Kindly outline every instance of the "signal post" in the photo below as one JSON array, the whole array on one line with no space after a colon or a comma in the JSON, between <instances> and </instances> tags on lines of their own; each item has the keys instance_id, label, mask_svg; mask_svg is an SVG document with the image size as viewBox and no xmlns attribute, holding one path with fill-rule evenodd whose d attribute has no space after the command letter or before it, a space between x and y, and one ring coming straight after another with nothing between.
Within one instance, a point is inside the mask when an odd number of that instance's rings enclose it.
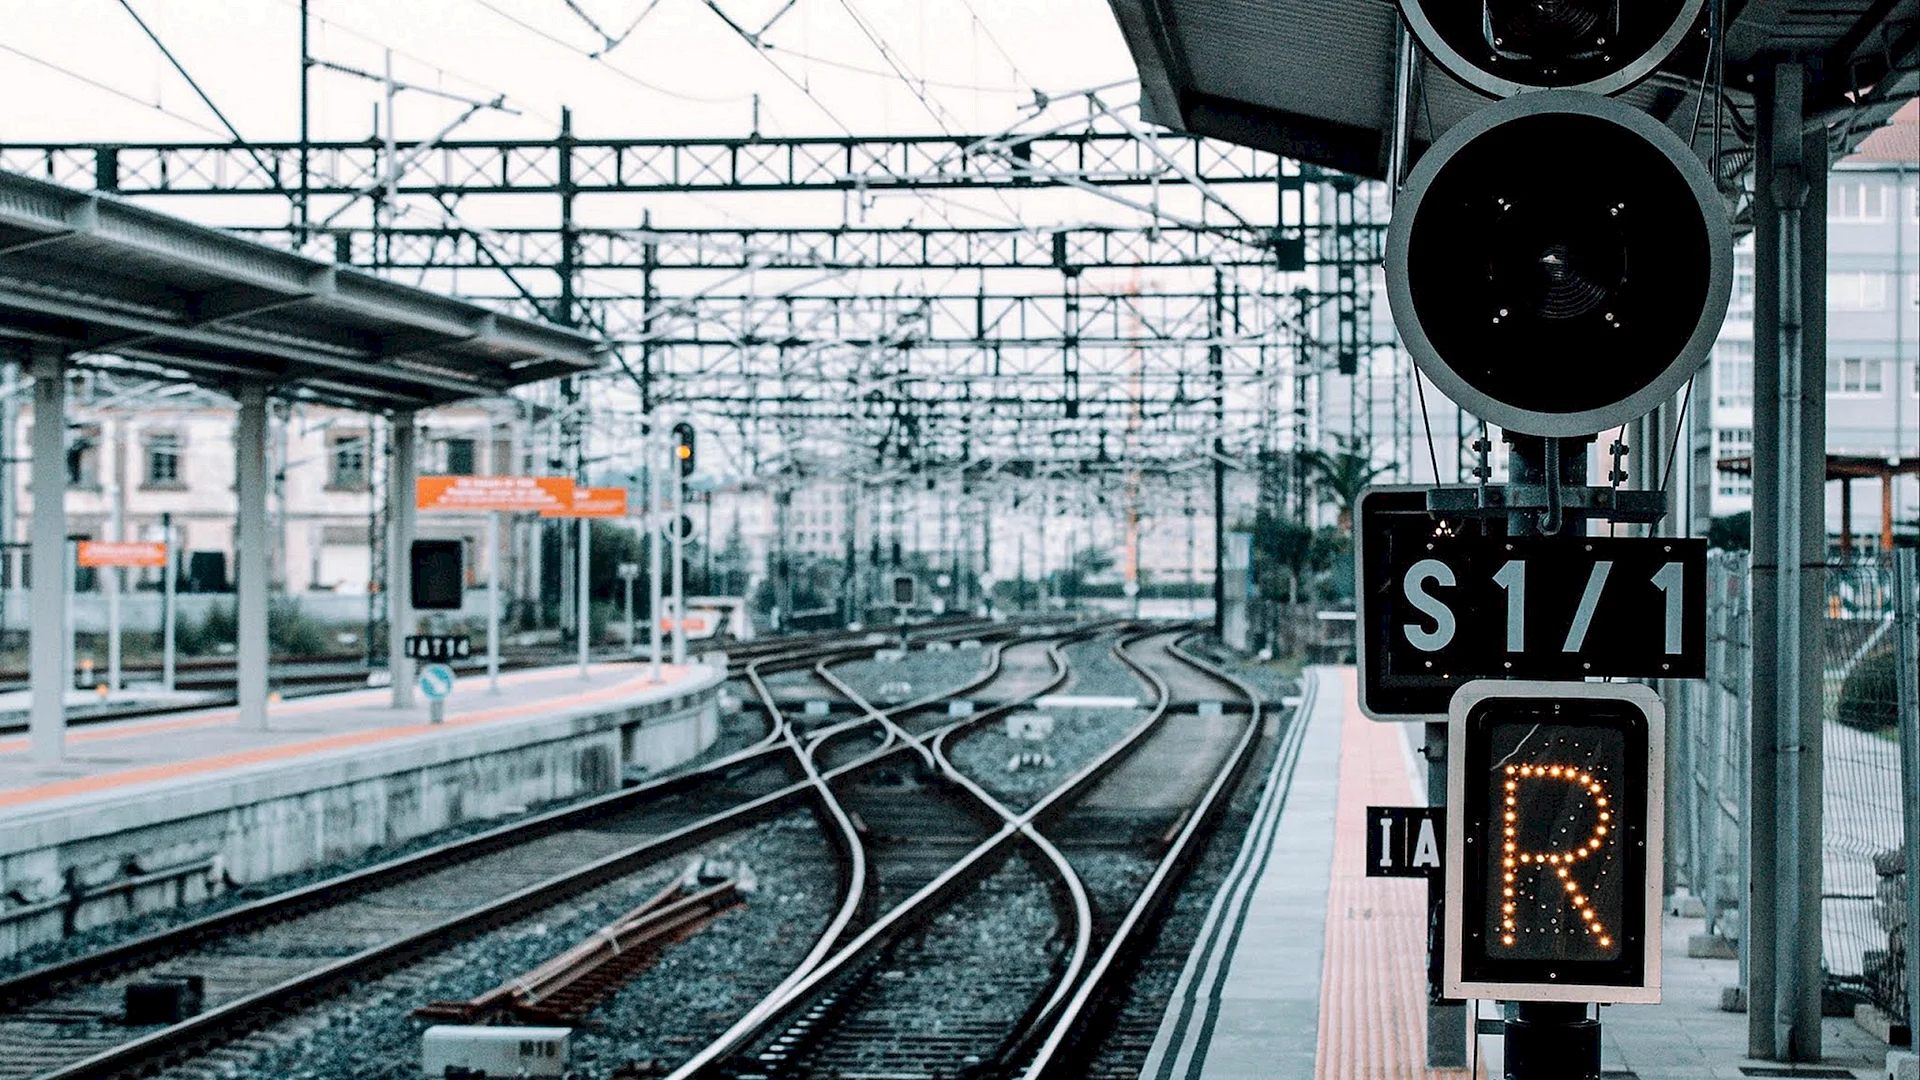
<instances>
[{"instance_id":1,"label":"signal post","mask_svg":"<svg viewBox=\"0 0 1920 1080\"><path fill-rule=\"evenodd\" d=\"M1360 501L1356 539L1362 708L1372 718L1427 723L1427 757L1445 760L1444 808L1371 811L1385 852L1411 821L1445 821L1445 858L1410 840L1404 860L1382 855L1380 871L1431 877L1432 1024L1466 1025L1446 1004L1473 998L1503 1002L1507 1080L1599 1080L1599 1003L1659 1001L1665 715L1657 694L1633 681L1705 674L1705 541L1589 535L1591 523L1657 525L1667 503L1655 476L1631 490L1617 443L1604 486L1589 484L1588 459L1596 434L1633 423L1675 396L1705 362L1724 319L1731 289L1732 245L1726 208L1704 163L1663 124L1610 96L1644 78L1703 20L1703 0L1597 4L1593 21L1553 22L1536 6L1401 0L1411 37L1452 75L1499 100L1447 129L1420 158L1397 195L1388 239L1387 278L1395 325L1419 371L1443 393L1502 432L1510 482L1494 486L1484 439L1474 485L1371 489ZM1430 1051L1458 1042L1434 1031Z\"/></svg>"}]
</instances>

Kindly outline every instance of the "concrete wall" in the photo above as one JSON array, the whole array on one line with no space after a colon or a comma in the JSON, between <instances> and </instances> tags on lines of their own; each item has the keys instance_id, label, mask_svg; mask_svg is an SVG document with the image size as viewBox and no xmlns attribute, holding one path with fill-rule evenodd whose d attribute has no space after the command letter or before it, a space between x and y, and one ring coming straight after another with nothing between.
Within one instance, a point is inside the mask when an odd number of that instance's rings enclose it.
<instances>
[{"instance_id":1,"label":"concrete wall","mask_svg":"<svg viewBox=\"0 0 1920 1080\"><path fill-rule=\"evenodd\" d=\"M143 912L201 900L219 891L337 862L465 822L508 816L528 807L610 791L619 786L623 771L662 771L685 761L712 744L718 733L718 671L707 668L690 689L668 700L613 708L602 705L524 722L475 725L404 742L78 799L0 819L0 919L12 908L60 897L71 879L89 888L125 879L126 875L212 860L212 869L87 902L71 913L76 930L101 925ZM69 913L60 906L0 924L0 957L62 936Z\"/></svg>"}]
</instances>

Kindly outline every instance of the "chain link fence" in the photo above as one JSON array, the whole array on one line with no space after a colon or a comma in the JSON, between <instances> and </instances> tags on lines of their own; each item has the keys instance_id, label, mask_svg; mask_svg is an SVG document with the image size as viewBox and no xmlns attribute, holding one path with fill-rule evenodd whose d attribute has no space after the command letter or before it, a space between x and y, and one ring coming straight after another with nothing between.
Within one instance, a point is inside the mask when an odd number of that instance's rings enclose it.
<instances>
[{"instance_id":1,"label":"chain link fence","mask_svg":"<svg viewBox=\"0 0 1920 1080\"><path fill-rule=\"evenodd\" d=\"M1828 567L1822 667L1824 718L1822 942L1828 989L1844 998L1872 1003L1896 1018L1907 1016L1905 808L1901 770L1901 717L1920 713L1920 702L1902 713L1896 656L1900 614L1892 570L1877 562ZM1678 685L1670 741L1673 751L1673 882L1699 901L1709 937L1737 948L1745 979L1744 907L1749 885L1745 821L1751 761L1751 596L1746 553L1713 552L1708 571L1708 669L1706 679Z\"/></svg>"}]
</instances>

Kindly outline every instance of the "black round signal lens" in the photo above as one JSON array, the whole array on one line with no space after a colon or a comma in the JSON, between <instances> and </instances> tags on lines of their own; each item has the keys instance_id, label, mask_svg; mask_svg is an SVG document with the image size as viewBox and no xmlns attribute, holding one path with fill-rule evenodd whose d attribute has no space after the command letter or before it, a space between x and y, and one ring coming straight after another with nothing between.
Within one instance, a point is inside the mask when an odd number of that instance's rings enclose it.
<instances>
[{"instance_id":1,"label":"black round signal lens","mask_svg":"<svg viewBox=\"0 0 1920 1080\"><path fill-rule=\"evenodd\" d=\"M1698 158L1663 126L1627 106L1591 94L1542 91L1488 107L1453 129L1423 158L1398 200L1389 233L1388 278L1395 323L1415 362L1440 389L1473 413L1510 430L1539 435L1587 435L1638 417L1679 388L1706 357L1724 318L1731 286L1731 240L1723 205Z\"/></svg>"},{"instance_id":2,"label":"black round signal lens","mask_svg":"<svg viewBox=\"0 0 1920 1080\"><path fill-rule=\"evenodd\" d=\"M1424 49L1455 77L1497 98L1532 89L1565 88L1612 94L1644 78L1679 45L1705 8L1702 0L1399 0L1406 21Z\"/></svg>"}]
</instances>

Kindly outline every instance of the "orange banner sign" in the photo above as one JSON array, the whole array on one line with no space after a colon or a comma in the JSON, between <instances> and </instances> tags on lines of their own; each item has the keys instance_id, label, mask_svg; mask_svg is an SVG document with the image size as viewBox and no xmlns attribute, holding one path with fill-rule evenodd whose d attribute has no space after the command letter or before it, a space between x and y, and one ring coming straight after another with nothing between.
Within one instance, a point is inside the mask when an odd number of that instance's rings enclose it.
<instances>
[{"instance_id":1,"label":"orange banner sign","mask_svg":"<svg viewBox=\"0 0 1920 1080\"><path fill-rule=\"evenodd\" d=\"M163 568L168 564L166 544L161 542L130 542L82 541L77 544L77 561L79 566L92 568L116 567Z\"/></svg>"},{"instance_id":2,"label":"orange banner sign","mask_svg":"<svg viewBox=\"0 0 1920 1080\"><path fill-rule=\"evenodd\" d=\"M566 509L551 509L542 511L540 516L551 518L618 518L627 516L627 490L619 487L595 488L576 487L573 492L571 503Z\"/></svg>"},{"instance_id":3,"label":"orange banner sign","mask_svg":"<svg viewBox=\"0 0 1920 1080\"><path fill-rule=\"evenodd\" d=\"M421 476L416 479L416 508L425 511L467 511L541 512L563 509L573 504L575 485L571 478L536 476Z\"/></svg>"}]
</instances>

